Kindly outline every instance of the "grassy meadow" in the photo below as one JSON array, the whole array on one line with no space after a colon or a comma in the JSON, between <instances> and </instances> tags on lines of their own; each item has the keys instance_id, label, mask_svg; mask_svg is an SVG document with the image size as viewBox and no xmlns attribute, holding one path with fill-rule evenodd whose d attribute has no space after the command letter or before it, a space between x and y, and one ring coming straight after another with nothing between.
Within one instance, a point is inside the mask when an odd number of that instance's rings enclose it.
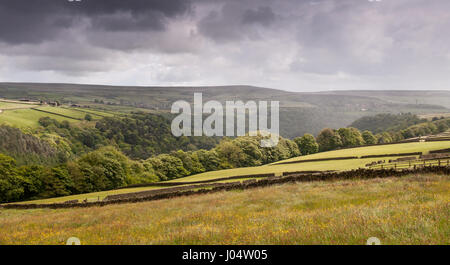
<instances>
[{"instance_id":1,"label":"grassy meadow","mask_svg":"<svg viewBox=\"0 0 450 265\"><path fill-rule=\"evenodd\" d=\"M80 238L82 244L360 244L365 244L368 237L378 237L382 244L450 244L450 177L434 175L412 175L408 177L351 181L321 182L288 184L242 191L234 191L131 204L112 205L104 207L82 208L55 210L46 209L30 210L0 210L0 244L64 244L67 239L74 236Z\"/></svg>"},{"instance_id":2,"label":"grassy meadow","mask_svg":"<svg viewBox=\"0 0 450 265\"><path fill-rule=\"evenodd\" d=\"M19 109L15 110L7 110L3 111L0 115L0 124L5 124L13 127L22 128L35 128L39 126L38 122L40 118L45 117L49 117L58 121L62 121L66 120L72 123L79 122L78 120L64 117L48 113L37 111L33 109Z\"/></svg>"},{"instance_id":3,"label":"grassy meadow","mask_svg":"<svg viewBox=\"0 0 450 265\"><path fill-rule=\"evenodd\" d=\"M36 109L48 112L53 113L56 115L61 115L69 117L76 119L84 119L86 115L87 114L70 108L56 107L44 106L46 107L40 107ZM96 116L92 115L94 119L95 118L99 118L99 116Z\"/></svg>"},{"instance_id":4,"label":"grassy meadow","mask_svg":"<svg viewBox=\"0 0 450 265\"><path fill-rule=\"evenodd\" d=\"M355 156L361 157L362 156L372 155L393 154L403 153L422 152L426 153L431 150L445 149L450 147L450 141L444 141L440 142L416 142L399 144L383 145L365 146L354 148L331 151L318 153L307 156L303 156L281 161L274 163L275 164L287 162L299 161L309 159L317 159L338 157Z\"/></svg>"},{"instance_id":5,"label":"grassy meadow","mask_svg":"<svg viewBox=\"0 0 450 265\"><path fill-rule=\"evenodd\" d=\"M78 123L85 118L86 114L90 114L94 120L98 120L104 117L112 117L114 114L104 112L96 110L86 110L79 108L56 107L46 106L38 106L26 104L20 104L4 102L0 102L0 124L5 124L13 127L22 128L37 128L39 125L38 120L43 117L49 117L60 122L65 121L72 123Z\"/></svg>"},{"instance_id":6,"label":"grassy meadow","mask_svg":"<svg viewBox=\"0 0 450 265\"><path fill-rule=\"evenodd\" d=\"M36 105L25 104L13 102L3 101L0 100L0 110L18 109L29 108L34 107L38 106Z\"/></svg>"},{"instance_id":7,"label":"grassy meadow","mask_svg":"<svg viewBox=\"0 0 450 265\"><path fill-rule=\"evenodd\" d=\"M365 166L365 164L375 161L389 159L395 159L399 157L353 159L334 161L336 160L285 164L279 164L285 162L298 161L311 159L328 158L354 156L359 156L389 154L403 153L420 152L428 153L429 151L447 148L450 148L450 141L442 141L438 142L419 142L399 144L372 146L362 147L324 152L280 161L272 164L255 167L240 168L207 172L171 181L181 181L185 182L211 179L229 176L236 176L250 174L257 174L270 173L281 174L282 172L305 171L346 170L356 169Z\"/></svg>"}]
</instances>

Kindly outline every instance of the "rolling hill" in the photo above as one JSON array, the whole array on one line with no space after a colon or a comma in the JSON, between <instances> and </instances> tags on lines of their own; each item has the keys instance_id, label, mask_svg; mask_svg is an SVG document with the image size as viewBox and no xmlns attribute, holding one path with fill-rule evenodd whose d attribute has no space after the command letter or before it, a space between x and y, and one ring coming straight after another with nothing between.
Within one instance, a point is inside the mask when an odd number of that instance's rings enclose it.
<instances>
[{"instance_id":1,"label":"rolling hill","mask_svg":"<svg viewBox=\"0 0 450 265\"><path fill-rule=\"evenodd\" d=\"M273 89L248 86L187 87L158 87L112 86L68 84L8 83L0 83L0 97L16 99L22 98L52 100L57 100L63 103L74 103L116 110L127 108L132 109L150 110L165 113L169 111L173 102L180 100L193 101L194 92L203 92L203 101L214 100L221 102L228 100L256 101L265 100L275 100L280 101L280 132L282 136L290 138L303 135L305 133L317 133L325 127L337 128L347 126L360 117L380 113L393 113L410 112L418 114L445 113L450 105L450 92L444 91L335 91L312 93L291 92Z\"/></svg>"}]
</instances>

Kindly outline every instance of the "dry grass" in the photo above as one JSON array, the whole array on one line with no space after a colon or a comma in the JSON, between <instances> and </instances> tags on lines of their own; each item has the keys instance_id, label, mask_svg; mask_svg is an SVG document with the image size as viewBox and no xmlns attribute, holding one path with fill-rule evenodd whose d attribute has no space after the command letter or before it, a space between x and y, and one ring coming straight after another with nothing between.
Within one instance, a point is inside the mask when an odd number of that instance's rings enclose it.
<instances>
[{"instance_id":1,"label":"dry grass","mask_svg":"<svg viewBox=\"0 0 450 265\"><path fill-rule=\"evenodd\" d=\"M368 238L374 236L380 238L382 244L450 244L450 238L450 176L425 175L400 178L378 179L359 181L345 181L290 184L243 191L235 191L149 202L80 209L48 210L0 210L0 244L62 244L70 237L75 236L81 239L83 244L364 244Z\"/></svg>"}]
</instances>

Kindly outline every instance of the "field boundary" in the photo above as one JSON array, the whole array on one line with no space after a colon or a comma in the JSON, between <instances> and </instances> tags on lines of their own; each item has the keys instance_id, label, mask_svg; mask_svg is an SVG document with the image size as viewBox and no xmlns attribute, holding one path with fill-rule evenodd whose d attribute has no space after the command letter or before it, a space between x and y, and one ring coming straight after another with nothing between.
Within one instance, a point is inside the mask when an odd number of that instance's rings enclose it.
<instances>
[{"instance_id":1,"label":"field boundary","mask_svg":"<svg viewBox=\"0 0 450 265\"><path fill-rule=\"evenodd\" d=\"M52 112L43 110L36 108L29 108L36 111L43 112L45 113L54 115L62 117L71 119L81 121L83 120L80 118L76 118L72 117L62 114Z\"/></svg>"},{"instance_id":2,"label":"field boundary","mask_svg":"<svg viewBox=\"0 0 450 265\"><path fill-rule=\"evenodd\" d=\"M80 112L85 114L89 114L95 116L97 116L101 118L105 118L108 117L108 116L100 114L98 114L91 112L83 110L76 108L68 108L62 107L65 109L67 109Z\"/></svg>"},{"instance_id":3,"label":"field boundary","mask_svg":"<svg viewBox=\"0 0 450 265\"><path fill-rule=\"evenodd\" d=\"M424 153L422 152L409 152L411 153L405 153L389 154L371 155L363 156L359 157L362 159L367 158L374 158L389 157L406 156L410 156L421 155Z\"/></svg>"},{"instance_id":4,"label":"field boundary","mask_svg":"<svg viewBox=\"0 0 450 265\"><path fill-rule=\"evenodd\" d=\"M261 174L243 175L228 177L224 177L213 179L199 181L185 182L156 182L152 183L134 184L119 188L117 189L122 189L133 188L142 187L165 186L169 187L183 185L198 184L209 183L219 181L238 179L251 178L255 178L274 177L276 173L268 173L266 174Z\"/></svg>"},{"instance_id":5,"label":"field boundary","mask_svg":"<svg viewBox=\"0 0 450 265\"><path fill-rule=\"evenodd\" d=\"M431 154L444 153L448 153L450 152L450 148L445 148L447 149L441 149L430 151L428 152Z\"/></svg>"},{"instance_id":6,"label":"field boundary","mask_svg":"<svg viewBox=\"0 0 450 265\"><path fill-rule=\"evenodd\" d=\"M357 156L349 156L345 157L339 157L325 158L311 159L292 161L285 162L270 164L271 165L275 165L292 164L300 163L313 162L329 161L336 160L343 160L356 159L360 158Z\"/></svg>"},{"instance_id":7,"label":"field boundary","mask_svg":"<svg viewBox=\"0 0 450 265\"><path fill-rule=\"evenodd\" d=\"M71 208L92 207L100 207L115 204L132 203L157 200L196 195L208 194L213 193L232 190L242 190L269 186L289 183L321 181L343 180L356 179L371 179L376 178L399 177L405 176L411 174L430 173L450 175L450 167L444 166L431 166L415 169L405 169L401 170L387 169L374 170L368 169L359 169L350 171L313 174L307 174L293 175L285 177L275 177L258 180L248 180L243 182L221 183L214 187L207 189L203 188L197 190L177 191L166 193L157 194L141 197L136 197L94 202L72 203L35 204L11 204L1 205L0 207L6 209L36 209L40 208L59 209Z\"/></svg>"},{"instance_id":8,"label":"field boundary","mask_svg":"<svg viewBox=\"0 0 450 265\"><path fill-rule=\"evenodd\" d=\"M376 158L389 157L406 156L421 155L424 153L422 152L411 152L409 153L397 153L373 155L360 156L360 157L356 156L340 157L322 158L318 159L311 159L292 161L284 162L271 164L269 165L273 165L294 164L299 163L314 162L327 161L340 160L357 159Z\"/></svg>"}]
</instances>

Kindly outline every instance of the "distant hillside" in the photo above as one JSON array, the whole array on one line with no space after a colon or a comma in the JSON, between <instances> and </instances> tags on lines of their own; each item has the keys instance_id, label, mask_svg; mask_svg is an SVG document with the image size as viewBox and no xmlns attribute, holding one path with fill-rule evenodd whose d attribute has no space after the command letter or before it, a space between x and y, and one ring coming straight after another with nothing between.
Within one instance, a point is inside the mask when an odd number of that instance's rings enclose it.
<instances>
[{"instance_id":1,"label":"distant hillside","mask_svg":"<svg viewBox=\"0 0 450 265\"><path fill-rule=\"evenodd\" d=\"M379 133L390 130L394 130L398 131L409 127L416 124L427 122L427 120L418 118L417 116L409 113L405 114L392 114L386 113L384 114L378 114L374 116L365 116L353 122L350 126L358 129L362 131L368 130L374 133Z\"/></svg>"},{"instance_id":2,"label":"distant hillside","mask_svg":"<svg viewBox=\"0 0 450 265\"><path fill-rule=\"evenodd\" d=\"M382 90L378 91L370 90L362 90L356 91L343 91L325 92L328 93L334 93L339 95L362 96L368 96L373 98L377 98L390 103L395 104L403 104L422 105L424 108L427 105L440 105L449 108L450 106L450 91L422 90Z\"/></svg>"},{"instance_id":3,"label":"distant hillside","mask_svg":"<svg viewBox=\"0 0 450 265\"><path fill-rule=\"evenodd\" d=\"M444 91L334 91L315 93L290 92L273 89L248 86L187 87L152 87L63 84L9 83L0 83L0 97L18 99L48 100L87 105L95 105L106 109L125 108L131 110L135 108L146 109L159 112L168 112L173 102L181 100L193 101L193 92L202 92L204 102L210 100L217 100L221 102L228 100L256 100L280 100L280 132L282 136L291 138L308 133L317 133L324 127L338 128L347 126L357 119L369 115L374 115L380 113L405 113L410 112L415 114L444 113L448 112L447 107L450 107L450 92Z\"/></svg>"}]
</instances>

